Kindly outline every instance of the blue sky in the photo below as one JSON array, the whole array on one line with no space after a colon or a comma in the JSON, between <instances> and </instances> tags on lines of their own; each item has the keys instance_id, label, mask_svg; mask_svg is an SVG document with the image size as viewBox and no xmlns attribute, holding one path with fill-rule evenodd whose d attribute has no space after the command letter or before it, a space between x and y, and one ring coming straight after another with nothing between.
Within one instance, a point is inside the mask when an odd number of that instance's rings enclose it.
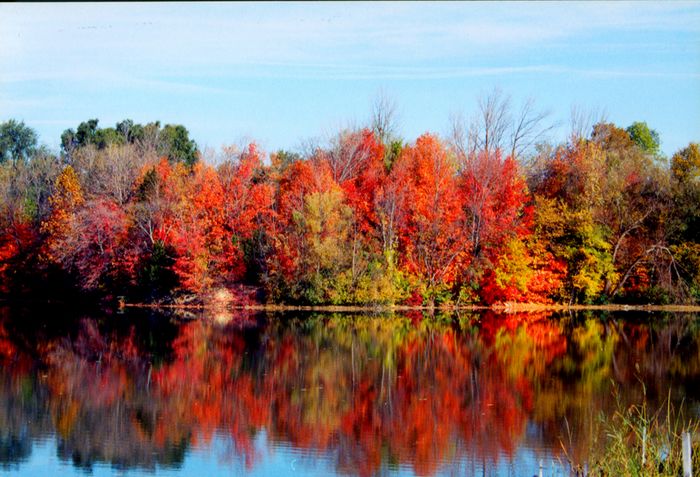
<instances>
[{"instance_id":1,"label":"blue sky","mask_svg":"<svg viewBox=\"0 0 700 477\"><path fill-rule=\"evenodd\" d=\"M561 123L551 139L564 139L572 106L606 111L608 120L625 127L637 120L645 121L662 135L662 150L668 155L691 141L700 141L700 2L551 2L535 3L461 2L310 3L0 4L0 120L19 118L38 131L42 142L58 149L60 132L96 116L103 127L124 119L184 124L201 147L214 147L254 139L270 152L279 148L296 149L305 138L323 137L343 126L366 123L372 99L383 88L398 104L400 132L409 142L425 131L448 134L451 113L473 114L478 96L498 86L517 103L531 97Z\"/></svg>"}]
</instances>

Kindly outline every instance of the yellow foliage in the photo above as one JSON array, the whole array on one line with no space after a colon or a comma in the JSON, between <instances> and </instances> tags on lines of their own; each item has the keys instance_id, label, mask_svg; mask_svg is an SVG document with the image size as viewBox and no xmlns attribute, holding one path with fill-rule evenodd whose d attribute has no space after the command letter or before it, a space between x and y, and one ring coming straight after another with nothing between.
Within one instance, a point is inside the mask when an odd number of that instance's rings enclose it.
<instances>
[{"instance_id":1,"label":"yellow foliage","mask_svg":"<svg viewBox=\"0 0 700 477\"><path fill-rule=\"evenodd\" d=\"M41 232L48 235L45 252L48 259L54 261L58 259L58 253L62 248L62 243L65 239L70 229L75 213L85 202L79 180L73 168L68 164L56 179L54 191L49 200L51 207L51 213L48 219L41 224Z\"/></svg>"}]
</instances>

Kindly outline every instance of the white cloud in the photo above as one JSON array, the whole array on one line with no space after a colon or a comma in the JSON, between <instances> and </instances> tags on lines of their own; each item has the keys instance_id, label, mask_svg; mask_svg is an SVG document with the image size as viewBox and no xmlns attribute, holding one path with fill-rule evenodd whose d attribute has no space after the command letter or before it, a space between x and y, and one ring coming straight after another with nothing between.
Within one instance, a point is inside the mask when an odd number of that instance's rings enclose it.
<instances>
[{"instance_id":1,"label":"white cloud","mask_svg":"<svg viewBox=\"0 0 700 477\"><path fill-rule=\"evenodd\" d=\"M389 3L377 4L361 3L225 4L0 4L0 65L3 71L32 71L43 64L53 68L90 64L97 68L115 67L134 73L139 67L180 72L189 68L271 63L275 62L400 64L448 59L458 61L524 51L555 41L575 41L579 35L592 35L601 30L632 30L669 29L697 32L700 27L700 10L694 4L616 3L408 3Z\"/></svg>"}]
</instances>

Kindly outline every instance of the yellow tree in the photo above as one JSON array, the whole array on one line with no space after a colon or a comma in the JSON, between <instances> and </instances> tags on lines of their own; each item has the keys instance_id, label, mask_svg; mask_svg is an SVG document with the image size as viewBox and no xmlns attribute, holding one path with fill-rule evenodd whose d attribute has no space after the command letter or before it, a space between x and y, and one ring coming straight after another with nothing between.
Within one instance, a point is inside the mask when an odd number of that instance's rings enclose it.
<instances>
[{"instance_id":1,"label":"yellow tree","mask_svg":"<svg viewBox=\"0 0 700 477\"><path fill-rule=\"evenodd\" d=\"M55 262L63 262L67 258L66 249L63 245L71 229L74 225L76 213L85 201L80 183L74 170L70 165L65 167L56 180L53 193L49 199L51 211L49 217L41 225L41 231L46 237L44 255L48 260Z\"/></svg>"}]
</instances>

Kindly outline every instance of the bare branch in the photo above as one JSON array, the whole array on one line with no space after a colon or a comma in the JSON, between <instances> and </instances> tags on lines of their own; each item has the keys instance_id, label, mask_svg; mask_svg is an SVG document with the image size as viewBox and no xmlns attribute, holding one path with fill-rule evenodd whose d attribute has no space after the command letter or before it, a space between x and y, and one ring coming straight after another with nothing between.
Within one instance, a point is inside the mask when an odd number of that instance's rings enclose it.
<instances>
[{"instance_id":1,"label":"bare branch","mask_svg":"<svg viewBox=\"0 0 700 477\"><path fill-rule=\"evenodd\" d=\"M381 89L374 100L372 104L371 128L380 142L385 145L390 144L397 134L397 105L395 100L388 95L384 89Z\"/></svg>"},{"instance_id":2,"label":"bare branch","mask_svg":"<svg viewBox=\"0 0 700 477\"><path fill-rule=\"evenodd\" d=\"M540 141L544 136L557 125L554 123L545 124L551 113L550 111L537 111L534 106L534 99L528 98L523 105L512 126L511 135L511 157L518 159L527 151Z\"/></svg>"},{"instance_id":3,"label":"bare branch","mask_svg":"<svg viewBox=\"0 0 700 477\"><path fill-rule=\"evenodd\" d=\"M503 147L504 141L511 123L510 107L511 101L510 96L504 96L502 92L499 88L495 88L491 93L486 96L481 96L478 101L478 110L477 115L471 124L469 137L476 149L491 154L498 149Z\"/></svg>"},{"instance_id":4,"label":"bare branch","mask_svg":"<svg viewBox=\"0 0 700 477\"><path fill-rule=\"evenodd\" d=\"M594 125L603 122L607 122L607 114L604 109L597 108L587 109L577 105L573 105L571 108L570 119L570 137L573 143L579 140L588 137L590 134Z\"/></svg>"}]
</instances>

